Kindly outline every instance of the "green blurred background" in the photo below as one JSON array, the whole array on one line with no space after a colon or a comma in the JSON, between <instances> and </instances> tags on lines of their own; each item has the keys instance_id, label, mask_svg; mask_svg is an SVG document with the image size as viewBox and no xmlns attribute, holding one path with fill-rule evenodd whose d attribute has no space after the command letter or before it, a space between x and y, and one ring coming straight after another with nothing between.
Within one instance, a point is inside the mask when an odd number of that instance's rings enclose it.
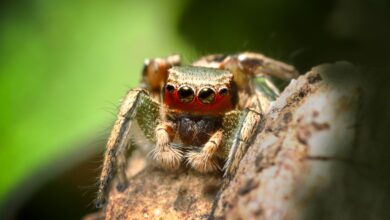
<instances>
[{"instance_id":1,"label":"green blurred background","mask_svg":"<svg viewBox=\"0 0 390 220\"><path fill-rule=\"evenodd\" d=\"M187 64L199 56L211 53L232 53L245 50L260 51L269 56L296 65L301 73L320 63L347 60L366 68L382 70L372 75L373 82L378 84L377 94L386 94L387 72L390 47L389 2L385 0L340 0L318 1L302 0L216 1L196 0L188 1L172 0L160 1L46 0L17 0L0 2L0 190L0 217L20 219L36 214L42 219L61 216L65 219L78 218L94 210L90 203L94 195L94 183L97 176L105 140L114 119L118 102L128 89L137 85L144 58L167 56L173 53L180 53ZM381 102L376 111L380 115L386 115L388 104Z\"/></svg>"}]
</instances>

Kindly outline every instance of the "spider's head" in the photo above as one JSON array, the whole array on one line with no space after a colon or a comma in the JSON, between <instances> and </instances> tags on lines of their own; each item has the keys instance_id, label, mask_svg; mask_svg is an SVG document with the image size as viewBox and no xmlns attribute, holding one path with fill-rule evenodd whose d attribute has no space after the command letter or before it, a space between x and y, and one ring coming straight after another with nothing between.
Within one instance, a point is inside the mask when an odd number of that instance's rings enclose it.
<instances>
[{"instance_id":1,"label":"spider's head","mask_svg":"<svg viewBox=\"0 0 390 220\"><path fill-rule=\"evenodd\" d=\"M237 93L233 79L233 74L228 71L212 68L191 66L177 67L179 66L170 68L167 82L164 87L164 101L168 108L185 113L207 115L213 115L222 114L233 109L235 106L237 97Z\"/></svg>"}]
</instances>

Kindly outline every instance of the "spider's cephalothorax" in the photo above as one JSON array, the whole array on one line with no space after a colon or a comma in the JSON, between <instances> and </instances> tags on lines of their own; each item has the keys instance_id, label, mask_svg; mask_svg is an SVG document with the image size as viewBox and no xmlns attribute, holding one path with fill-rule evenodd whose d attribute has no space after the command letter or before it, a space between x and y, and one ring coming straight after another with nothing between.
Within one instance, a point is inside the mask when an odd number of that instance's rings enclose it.
<instances>
[{"instance_id":1,"label":"spider's cephalothorax","mask_svg":"<svg viewBox=\"0 0 390 220\"><path fill-rule=\"evenodd\" d=\"M187 146L201 146L206 143L215 132L222 128L223 115L227 112L231 111L235 108L237 99L237 91L233 79L233 75L228 71L203 67L185 66L187 67L174 67L169 70L169 75L162 94L165 107L167 121L175 125L177 133L181 142Z\"/></svg>"},{"instance_id":2,"label":"spider's cephalothorax","mask_svg":"<svg viewBox=\"0 0 390 220\"><path fill-rule=\"evenodd\" d=\"M134 130L139 128L146 139L153 143L151 153L153 160L163 168L173 170L178 168L184 164L202 173L223 170L226 176L233 175L241 159L260 128L260 123L263 113L267 111L270 103L277 95L278 91L269 79L271 76L286 79L295 78L298 74L292 66L271 59L257 53L243 53L235 55L210 55L200 59L189 66L180 66L180 57L176 55L164 59L158 58L146 61L144 67L141 87L130 90L122 102L117 118L107 143L106 152L101 176L97 201L99 206L103 204L107 189L115 173L118 179L117 189L122 190L127 186L126 168L127 160L126 156L129 146L135 146L139 137L133 136Z\"/></svg>"}]
</instances>

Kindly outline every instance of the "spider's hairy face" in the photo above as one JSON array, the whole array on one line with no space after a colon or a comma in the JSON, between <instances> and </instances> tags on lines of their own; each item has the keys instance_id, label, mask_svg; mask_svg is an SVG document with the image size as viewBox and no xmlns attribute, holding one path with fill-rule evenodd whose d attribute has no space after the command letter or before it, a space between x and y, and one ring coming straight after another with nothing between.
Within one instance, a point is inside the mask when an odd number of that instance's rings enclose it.
<instances>
[{"instance_id":1,"label":"spider's hairy face","mask_svg":"<svg viewBox=\"0 0 390 220\"><path fill-rule=\"evenodd\" d=\"M178 113L189 114L214 115L223 114L233 109L236 105L237 93L235 85L233 81L233 74L228 71L211 68L192 66L186 66L184 67L174 67L170 69L167 81L164 87L164 102L170 110L173 110Z\"/></svg>"}]
</instances>

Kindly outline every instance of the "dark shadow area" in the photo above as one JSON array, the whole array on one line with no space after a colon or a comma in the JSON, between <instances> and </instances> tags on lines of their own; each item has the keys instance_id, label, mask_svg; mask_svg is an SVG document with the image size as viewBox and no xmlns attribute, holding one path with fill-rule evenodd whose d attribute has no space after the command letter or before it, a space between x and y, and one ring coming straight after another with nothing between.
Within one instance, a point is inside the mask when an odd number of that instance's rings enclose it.
<instances>
[{"instance_id":1,"label":"dark shadow area","mask_svg":"<svg viewBox=\"0 0 390 220\"><path fill-rule=\"evenodd\" d=\"M87 158L71 166L64 171L60 168L53 168L63 163L58 162L51 164L54 174L48 181L46 174L42 170L37 172L14 191L10 197L12 199L7 202L7 207L3 207L5 212L3 217L7 219L80 219L86 215L96 211L93 201L94 201L97 189L96 185L102 158L102 153L98 153ZM31 194L26 196L24 193L28 187L24 186L28 183L32 183L37 185ZM73 157L68 155L68 160L72 161ZM41 178L45 180L38 180ZM17 202L15 199L19 199Z\"/></svg>"},{"instance_id":2,"label":"dark shadow area","mask_svg":"<svg viewBox=\"0 0 390 220\"><path fill-rule=\"evenodd\" d=\"M259 51L271 57L292 63L302 71L306 71L313 66L326 62L332 62L342 60L347 60L355 64L382 66L390 60L387 55L390 48L389 40L390 34L389 22L390 18L389 8L390 2L381 0L367 1L358 0L354 1L342 0L320 1L303 0L293 1L256 1L246 0L238 2L234 1L211 1L201 0L191 2L183 13L179 28L180 32L188 42L195 46L201 54L224 52L232 53L246 50Z\"/></svg>"}]
</instances>

